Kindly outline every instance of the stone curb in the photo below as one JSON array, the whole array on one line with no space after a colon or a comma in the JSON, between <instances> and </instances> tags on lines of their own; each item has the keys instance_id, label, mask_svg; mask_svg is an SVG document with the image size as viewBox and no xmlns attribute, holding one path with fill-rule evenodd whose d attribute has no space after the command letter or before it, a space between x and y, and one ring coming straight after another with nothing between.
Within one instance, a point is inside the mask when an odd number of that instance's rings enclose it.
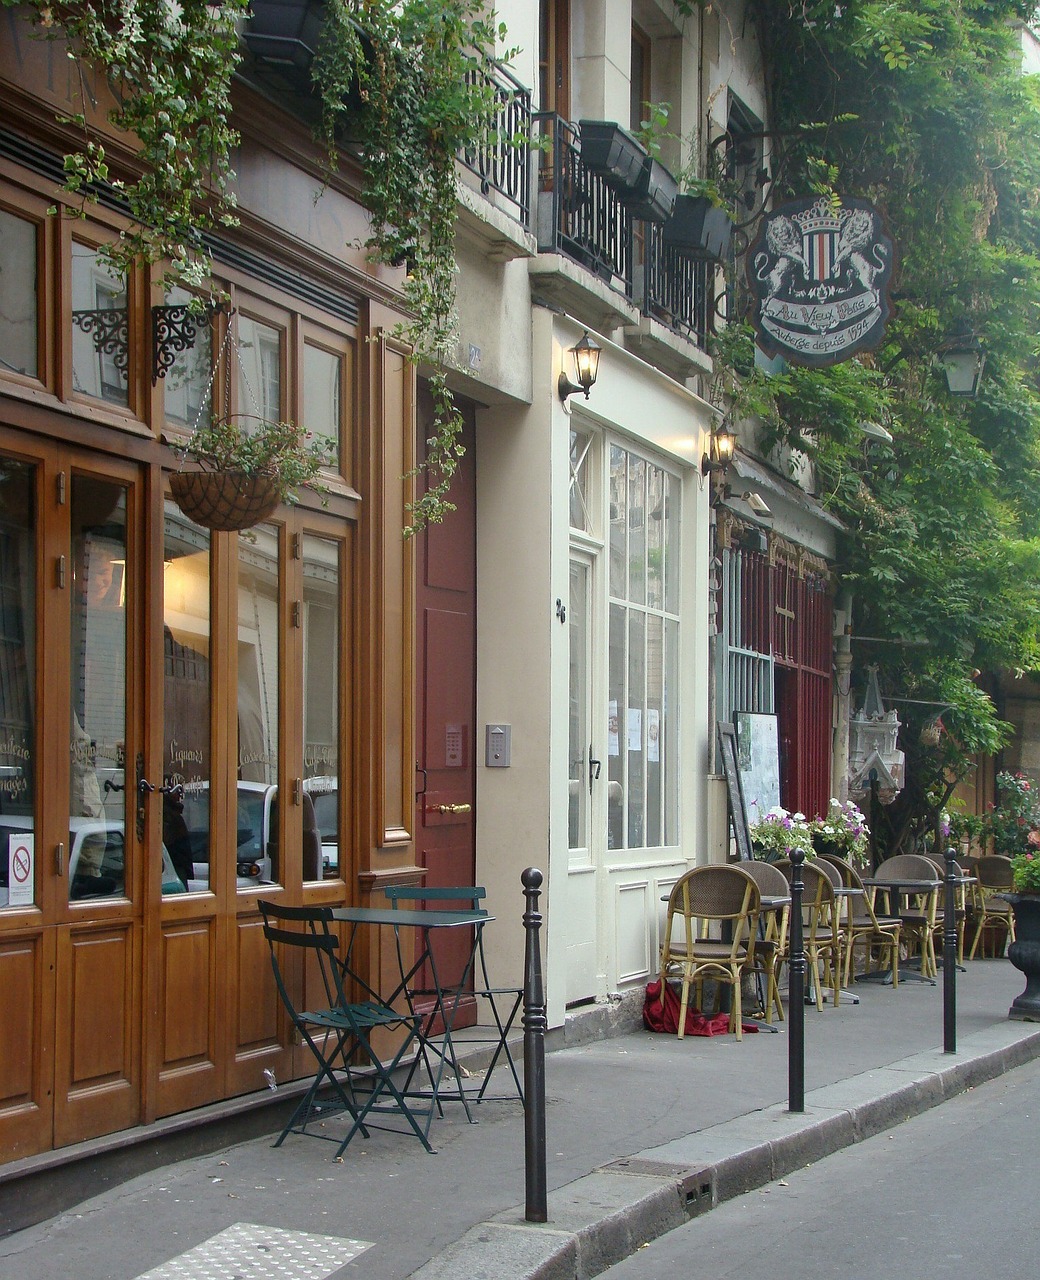
<instances>
[{"instance_id":1,"label":"stone curb","mask_svg":"<svg viewBox=\"0 0 1040 1280\"><path fill-rule=\"evenodd\" d=\"M412 1273L413 1280L456 1280L461 1274L475 1280L590 1280L636 1251L643 1244L681 1226L704 1211L892 1127L1040 1055L1040 1030L1023 1034L1023 1024L1008 1023L971 1036L954 1058L939 1051L926 1052L817 1090L807 1096L805 1114L793 1115L782 1105L766 1108L600 1168L550 1193L548 1224L526 1223L522 1204L468 1231L448 1249Z\"/></svg>"}]
</instances>

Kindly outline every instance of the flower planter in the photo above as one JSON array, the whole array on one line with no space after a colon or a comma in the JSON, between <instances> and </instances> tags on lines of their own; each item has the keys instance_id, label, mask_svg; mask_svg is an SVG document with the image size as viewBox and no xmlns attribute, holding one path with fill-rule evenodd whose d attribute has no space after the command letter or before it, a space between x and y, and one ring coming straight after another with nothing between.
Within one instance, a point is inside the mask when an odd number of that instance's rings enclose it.
<instances>
[{"instance_id":1,"label":"flower planter","mask_svg":"<svg viewBox=\"0 0 1040 1280\"><path fill-rule=\"evenodd\" d=\"M647 157L634 190L630 196L623 197L623 201L633 217L648 222L664 224L671 214L677 194L678 187L675 179L662 163L651 157Z\"/></svg>"},{"instance_id":2,"label":"flower planter","mask_svg":"<svg viewBox=\"0 0 1040 1280\"><path fill-rule=\"evenodd\" d=\"M581 159L586 168L602 177L609 187L623 195L632 193L639 182L644 163L648 158L646 151L636 138L616 123L605 121L581 120L579 124Z\"/></svg>"},{"instance_id":3,"label":"flower planter","mask_svg":"<svg viewBox=\"0 0 1040 1280\"><path fill-rule=\"evenodd\" d=\"M1009 946L1008 955L1010 962L1024 974L1026 979L1026 988L1013 1002L1009 1010L1009 1019L1040 1022L1040 894L1011 892L999 895L1012 905L1015 921L1016 940Z\"/></svg>"},{"instance_id":4,"label":"flower planter","mask_svg":"<svg viewBox=\"0 0 1040 1280\"><path fill-rule=\"evenodd\" d=\"M241 531L252 527L264 520L278 507L280 499L274 475L266 473L184 471L172 474L170 478L172 496L183 513L200 526L217 531Z\"/></svg>"},{"instance_id":5,"label":"flower planter","mask_svg":"<svg viewBox=\"0 0 1040 1280\"><path fill-rule=\"evenodd\" d=\"M714 205L707 197L680 194L676 197L671 216L664 224L662 234L665 247L687 256L723 261L728 257L733 225L725 209Z\"/></svg>"},{"instance_id":6,"label":"flower planter","mask_svg":"<svg viewBox=\"0 0 1040 1280\"><path fill-rule=\"evenodd\" d=\"M814 834L812 838L814 853L820 856L828 856L840 859L844 861L848 861L848 852L844 847L836 842L818 834Z\"/></svg>"}]
</instances>

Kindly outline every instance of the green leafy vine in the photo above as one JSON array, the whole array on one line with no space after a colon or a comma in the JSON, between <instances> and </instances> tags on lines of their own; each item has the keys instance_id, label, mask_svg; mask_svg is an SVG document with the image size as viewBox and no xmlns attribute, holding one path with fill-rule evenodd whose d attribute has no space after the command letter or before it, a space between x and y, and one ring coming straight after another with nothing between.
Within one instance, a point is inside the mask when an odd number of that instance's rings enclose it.
<instances>
[{"instance_id":1,"label":"green leafy vine","mask_svg":"<svg viewBox=\"0 0 1040 1280\"><path fill-rule=\"evenodd\" d=\"M457 354L455 227L457 211L456 155L494 141L498 107L492 80L496 45L505 35L475 0L325 0L322 42L313 70L316 94L321 104L320 138L330 173L337 165L344 131L355 142L364 177L363 198L372 215L367 250L375 261L407 268L403 291L409 318L396 332L410 346L413 363L429 371L436 417L421 467L428 478L424 494L409 507L408 537L455 508L446 496L463 450L458 442L461 420L446 378ZM65 187L80 217L106 184L126 200L132 223L102 254L120 275L137 261L164 266L164 284L212 292L211 265L203 234L236 223L232 157L239 138L231 123L230 85L240 59L239 27L248 14L248 0L207 4L197 0L105 0L83 5L66 0L27 0L39 33L64 40L85 84L88 67L102 71L115 101L107 116L114 129L137 140L131 155L117 159L89 117L85 86L82 110L62 119L83 132L82 145L65 155Z\"/></svg>"}]
</instances>

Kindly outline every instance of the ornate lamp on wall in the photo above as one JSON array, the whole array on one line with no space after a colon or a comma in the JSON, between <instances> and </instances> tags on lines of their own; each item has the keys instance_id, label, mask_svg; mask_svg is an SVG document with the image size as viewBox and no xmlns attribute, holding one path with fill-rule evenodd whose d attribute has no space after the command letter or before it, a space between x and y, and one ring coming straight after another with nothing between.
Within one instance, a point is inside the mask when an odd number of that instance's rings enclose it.
<instances>
[{"instance_id":1,"label":"ornate lamp on wall","mask_svg":"<svg viewBox=\"0 0 1040 1280\"><path fill-rule=\"evenodd\" d=\"M711 431L709 439L708 451L702 455L701 464L701 473L705 476L711 473L724 470L733 457L735 446L735 436L733 432L725 428Z\"/></svg>"},{"instance_id":2,"label":"ornate lamp on wall","mask_svg":"<svg viewBox=\"0 0 1040 1280\"><path fill-rule=\"evenodd\" d=\"M578 342L570 351L573 357L578 383L572 383L566 372L561 371L558 382L558 393L561 401L565 401L571 394L582 391L587 400L591 389L597 379L601 348L591 339L586 331Z\"/></svg>"}]
</instances>

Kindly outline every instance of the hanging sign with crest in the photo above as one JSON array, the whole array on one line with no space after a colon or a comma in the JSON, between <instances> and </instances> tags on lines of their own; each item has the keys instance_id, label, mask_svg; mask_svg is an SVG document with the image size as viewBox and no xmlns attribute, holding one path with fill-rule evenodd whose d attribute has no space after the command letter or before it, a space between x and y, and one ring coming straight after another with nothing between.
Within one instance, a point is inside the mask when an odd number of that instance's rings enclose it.
<instances>
[{"instance_id":1,"label":"hanging sign with crest","mask_svg":"<svg viewBox=\"0 0 1040 1280\"><path fill-rule=\"evenodd\" d=\"M835 204L822 197L787 202L764 217L759 235L747 254L747 268L755 301L753 317L760 347L770 356L781 355L793 363L821 367L837 364L859 351L875 347L881 341L889 311L888 292L895 250L881 214L868 202L850 197Z\"/></svg>"}]
</instances>

